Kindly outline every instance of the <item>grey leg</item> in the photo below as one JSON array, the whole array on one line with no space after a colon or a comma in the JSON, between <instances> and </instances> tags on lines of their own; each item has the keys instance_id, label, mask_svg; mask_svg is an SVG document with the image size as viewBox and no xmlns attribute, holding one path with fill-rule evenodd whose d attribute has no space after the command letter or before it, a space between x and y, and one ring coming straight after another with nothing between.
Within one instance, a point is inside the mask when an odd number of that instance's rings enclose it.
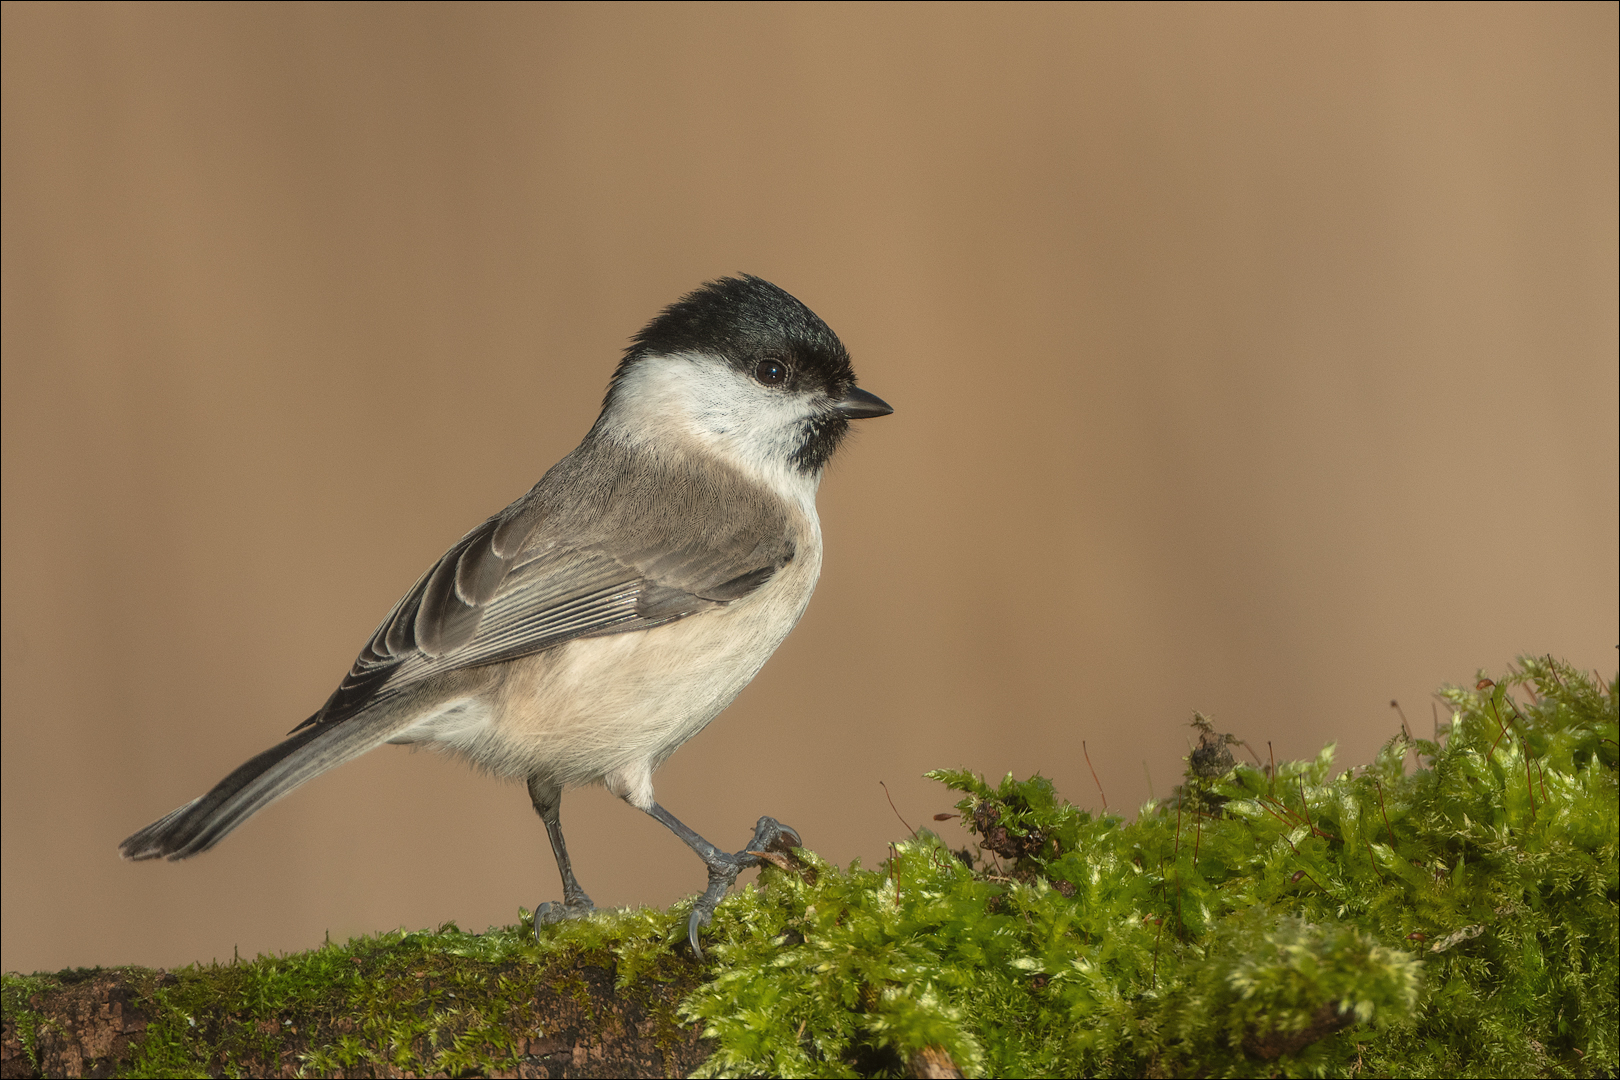
<instances>
[{"instance_id":1,"label":"grey leg","mask_svg":"<svg viewBox=\"0 0 1620 1080\"><path fill-rule=\"evenodd\" d=\"M533 776L528 779L528 787L534 807L545 826L562 880L564 898L561 904L548 902L538 905L534 916L537 933L540 926L590 914L595 909L592 901L579 885L573 873L560 825L561 787L539 776Z\"/></svg>"},{"instance_id":2,"label":"grey leg","mask_svg":"<svg viewBox=\"0 0 1620 1080\"><path fill-rule=\"evenodd\" d=\"M743 851L733 854L720 851L655 802L647 812L677 835L703 860L708 868L708 887L695 903L688 922L688 938L695 957L702 957L698 936L700 928L709 924L718 904L743 870L757 866L768 860L761 857L761 853L786 852L803 844L796 831L768 817L760 817L753 837Z\"/></svg>"}]
</instances>

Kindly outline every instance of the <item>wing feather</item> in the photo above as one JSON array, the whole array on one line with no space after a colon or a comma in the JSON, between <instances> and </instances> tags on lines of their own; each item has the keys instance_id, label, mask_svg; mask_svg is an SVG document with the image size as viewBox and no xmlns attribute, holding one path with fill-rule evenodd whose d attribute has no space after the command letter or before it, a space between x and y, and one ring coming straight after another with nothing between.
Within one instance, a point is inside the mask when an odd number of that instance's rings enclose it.
<instances>
[{"instance_id":1,"label":"wing feather","mask_svg":"<svg viewBox=\"0 0 1620 1080\"><path fill-rule=\"evenodd\" d=\"M429 678L454 670L497 663L553 648L577 638L649 629L738 600L762 586L795 555L792 526L782 504L741 477L722 473L710 483L693 483L694 473L675 460L636 456L634 451L587 441L523 497L461 538L387 614L323 708L294 731L345 721Z\"/></svg>"}]
</instances>

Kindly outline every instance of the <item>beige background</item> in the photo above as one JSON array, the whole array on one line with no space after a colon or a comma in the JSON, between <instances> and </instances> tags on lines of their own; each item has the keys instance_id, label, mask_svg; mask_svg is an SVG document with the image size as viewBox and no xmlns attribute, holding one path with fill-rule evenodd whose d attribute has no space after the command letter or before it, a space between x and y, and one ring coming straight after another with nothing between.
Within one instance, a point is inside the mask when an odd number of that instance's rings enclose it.
<instances>
[{"instance_id":1,"label":"beige background","mask_svg":"<svg viewBox=\"0 0 1620 1080\"><path fill-rule=\"evenodd\" d=\"M317 708L387 607L460 533L522 492L588 428L619 348L662 305L709 277L744 269L776 280L827 318L896 415L865 425L823 485L826 570L806 620L738 702L659 774L660 800L718 843L737 845L764 811L791 823L827 858L876 860L902 831L878 781L913 825L951 804L925 768L1048 773L1075 802L1098 806L1081 740L1119 809L1173 783L1194 707L1282 757L1338 740L1342 763L1362 762L1396 729L1391 698L1427 733L1430 690L1536 650L1614 672L1617 616L1616 5L6 5L4 12L4 505L3 966L8 969L223 958L398 926L503 924L560 889L526 796L438 757L389 747L312 783L188 864L121 864L117 841L205 788ZM657 824L595 790L564 801L581 880L601 904L667 903L701 885L702 866Z\"/></svg>"}]
</instances>

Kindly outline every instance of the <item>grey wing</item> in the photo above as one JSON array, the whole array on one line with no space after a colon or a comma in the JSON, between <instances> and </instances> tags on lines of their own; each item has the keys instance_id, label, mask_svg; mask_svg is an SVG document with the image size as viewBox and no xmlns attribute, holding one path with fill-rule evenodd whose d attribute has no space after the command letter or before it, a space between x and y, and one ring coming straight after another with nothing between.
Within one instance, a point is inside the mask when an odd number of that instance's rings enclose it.
<instances>
[{"instance_id":1,"label":"grey wing","mask_svg":"<svg viewBox=\"0 0 1620 1080\"><path fill-rule=\"evenodd\" d=\"M468 533L440 559L389 612L326 705L293 731L344 720L433 676L537 653L577 638L648 629L740 599L761 586L794 557L794 545L783 529L768 530L765 539L744 540L735 533L667 550L612 551L608 543L544 540L542 507L525 499Z\"/></svg>"}]
</instances>

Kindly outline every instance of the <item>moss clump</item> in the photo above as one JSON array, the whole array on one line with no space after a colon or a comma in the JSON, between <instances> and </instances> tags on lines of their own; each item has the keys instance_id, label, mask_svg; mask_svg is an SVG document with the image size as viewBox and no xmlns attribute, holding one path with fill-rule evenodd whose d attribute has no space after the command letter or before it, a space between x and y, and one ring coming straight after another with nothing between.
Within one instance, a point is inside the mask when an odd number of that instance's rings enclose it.
<instances>
[{"instance_id":1,"label":"moss clump","mask_svg":"<svg viewBox=\"0 0 1620 1080\"><path fill-rule=\"evenodd\" d=\"M1230 758L1231 740L1203 720L1183 788L1130 821L1067 806L1043 777L990 785L968 771L938 772L981 845L978 860L923 831L898 845L880 868L839 870L807 852L720 905L701 964L683 946L686 907L610 913L545 929L537 942L530 922L474 935L457 929L376 935L302 954L164 973L134 970L5 977L6 1076L24 1055L36 1070L141 1076L374 1075L713 1075L840 1076L922 1075L948 1058L969 1075L1295 1075L1614 1076L1617 1066L1620 882L1617 878L1617 688L1546 660L1527 660L1504 680L1444 693L1454 714L1436 742L1396 737L1367 768L1334 773L1330 749L1311 761L1249 767ZM73 1033L71 1017L111 1016L116 1034Z\"/></svg>"},{"instance_id":2,"label":"moss clump","mask_svg":"<svg viewBox=\"0 0 1620 1080\"><path fill-rule=\"evenodd\" d=\"M1042 777L992 786L965 770L930 774L965 796L958 804L988 863L972 870L933 835L918 833L880 869L842 872L818 863L816 884L772 870L763 889L729 901L716 925L718 968L685 1006L719 1044L705 1075L898 1076L924 1047L942 1047L970 1075L1612 1075L1617 1067L1617 688L1546 660L1525 660L1507 679L1444 693L1454 714L1439 742L1396 737L1367 768L1334 774L1330 749L1311 762L1208 768L1230 741L1205 726L1184 787L1131 822L1066 806ZM1408 776L1403 762L1415 752L1421 767Z\"/></svg>"}]
</instances>

